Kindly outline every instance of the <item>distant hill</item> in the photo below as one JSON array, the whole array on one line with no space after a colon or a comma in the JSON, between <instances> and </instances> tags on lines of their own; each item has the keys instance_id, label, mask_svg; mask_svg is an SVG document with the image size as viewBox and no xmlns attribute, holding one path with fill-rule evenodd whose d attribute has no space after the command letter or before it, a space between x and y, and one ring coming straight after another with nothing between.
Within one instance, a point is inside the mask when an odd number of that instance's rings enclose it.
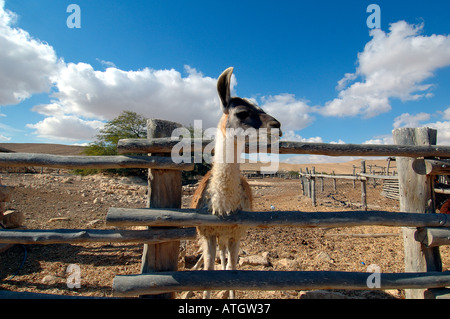
<instances>
[{"instance_id":1,"label":"distant hill","mask_svg":"<svg viewBox=\"0 0 450 319\"><path fill-rule=\"evenodd\" d=\"M2 148L3 149L8 150L13 152L34 153L41 153L57 155L79 155L84 150L84 146L77 146L57 144L32 143L0 143L0 152Z\"/></svg>"}]
</instances>

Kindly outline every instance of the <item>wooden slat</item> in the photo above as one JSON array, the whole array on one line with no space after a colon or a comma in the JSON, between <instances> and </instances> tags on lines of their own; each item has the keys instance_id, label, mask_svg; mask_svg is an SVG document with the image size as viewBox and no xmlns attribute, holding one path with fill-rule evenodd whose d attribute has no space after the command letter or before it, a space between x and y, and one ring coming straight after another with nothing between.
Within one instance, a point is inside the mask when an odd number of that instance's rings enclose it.
<instances>
[{"instance_id":1,"label":"wooden slat","mask_svg":"<svg viewBox=\"0 0 450 319\"><path fill-rule=\"evenodd\" d=\"M148 168L174 170L192 170L195 164L185 163L175 164L170 157L148 156L65 156L45 154L23 153L0 153L0 167L18 167L33 166L72 169L102 169L125 168Z\"/></svg>"},{"instance_id":2,"label":"wooden slat","mask_svg":"<svg viewBox=\"0 0 450 319\"><path fill-rule=\"evenodd\" d=\"M334 156L393 156L416 157L450 157L450 146L439 146L391 145L359 144L336 144L295 142L287 141L280 141L278 147L279 154L312 154ZM152 139L123 139L118 142L118 151L120 154L129 153L170 153L175 145L180 143L179 139L165 138L156 138ZM178 145L190 146L193 151L195 142L203 149L213 141L209 139L202 139L198 140L194 139L186 139L181 141L183 144ZM254 151L258 148L247 144L246 147L246 152ZM267 152L271 152L270 144L267 148Z\"/></svg>"},{"instance_id":3,"label":"wooden slat","mask_svg":"<svg viewBox=\"0 0 450 319\"><path fill-rule=\"evenodd\" d=\"M158 243L183 239L191 239L196 237L196 228L179 228L181 229L155 230L115 230L93 229L63 229L41 230L0 230L0 243L27 244L48 244L71 243L100 242L142 243Z\"/></svg>"},{"instance_id":4,"label":"wooden slat","mask_svg":"<svg viewBox=\"0 0 450 319\"><path fill-rule=\"evenodd\" d=\"M309 227L348 227L365 225L421 227L450 227L446 214L419 214L376 211L310 212L288 211L250 212L241 211L229 216L220 218L210 214L200 213L202 210L190 209L144 209L122 208L110 208L106 218L106 224L114 226L134 226L138 225L155 226L183 226L187 227L202 226L229 226L238 224L250 227L275 227L279 226Z\"/></svg>"},{"instance_id":5,"label":"wooden slat","mask_svg":"<svg viewBox=\"0 0 450 319\"><path fill-rule=\"evenodd\" d=\"M301 290L324 289L350 289L355 290L400 289L426 287L432 288L450 286L450 276L449 272L441 273L381 273L377 274L362 272L316 271L258 271L228 270L226 271L195 271L173 272L162 272L143 275L133 275L115 276L113 283L113 291L115 296L129 296L145 294L156 294L168 292L185 291L226 290ZM380 286L368 287L368 282L372 284L377 282L371 279L379 274Z\"/></svg>"}]
</instances>

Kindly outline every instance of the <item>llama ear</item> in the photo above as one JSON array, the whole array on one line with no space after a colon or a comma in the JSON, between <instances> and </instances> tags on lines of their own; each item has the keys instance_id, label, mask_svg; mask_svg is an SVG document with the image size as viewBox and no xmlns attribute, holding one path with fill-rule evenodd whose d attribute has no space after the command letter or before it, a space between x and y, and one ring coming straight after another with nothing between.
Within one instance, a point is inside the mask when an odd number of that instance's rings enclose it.
<instances>
[{"instance_id":1,"label":"llama ear","mask_svg":"<svg viewBox=\"0 0 450 319\"><path fill-rule=\"evenodd\" d=\"M222 111L226 114L228 114L230 100L231 100L230 84L233 71L233 67L230 67L224 71L220 76L217 83L217 88L219 96L221 101L221 105Z\"/></svg>"}]
</instances>

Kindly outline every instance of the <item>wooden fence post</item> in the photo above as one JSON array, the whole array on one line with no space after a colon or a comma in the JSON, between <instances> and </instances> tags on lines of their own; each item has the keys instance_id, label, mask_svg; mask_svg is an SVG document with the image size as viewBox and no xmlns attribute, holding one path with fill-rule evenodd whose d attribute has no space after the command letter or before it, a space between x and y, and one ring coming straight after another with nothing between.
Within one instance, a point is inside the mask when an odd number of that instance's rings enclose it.
<instances>
[{"instance_id":1,"label":"wooden fence post","mask_svg":"<svg viewBox=\"0 0 450 319\"><path fill-rule=\"evenodd\" d=\"M334 177L333 182L333 189L335 193L337 189L337 187L336 180ZM333 172L332 170L332 175L336 175L334 170Z\"/></svg>"},{"instance_id":2,"label":"wooden fence post","mask_svg":"<svg viewBox=\"0 0 450 319\"><path fill-rule=\"evenodd\" d=\"M400 212L421 213L434 213L434 209L432 199L432 177L425 175L420 175L414 172L412 165L414 158L406 157L397 157L396 159L399 183L400 207ZM442 267L440 255L438 247L429 248L415 240L414 236L416 228L403 227L404 248L405 254L405 272L412 272L442 271ZM437 135L437 131L433 129L423 127L421 128L401 128L393 131L394 143L402 145L436 145ZM406 298L423 299L425 289L408 289L406 292Z\"/></svg>"},{"instance_id":3,"label":"wooden fence post","mask_svg":"<svg viewBox=\"0 0 450 319\"><path fill-rule=\"evenodd\" d=\"M181 171L177 170L171 170L149 169L148 178L148 197L147 208L181 208L182 186ZM176 271L178 268L178 261L180 245L178 240L159 244L145 244L142 257L141 274L158 271ZM174 129L181 126L180 124L168 121L153 119L147 121L147 131L148 138L155 138L170 137ZM151 298L173 298L174 294L168 294L149 296L144 296ZM162 156L170 156L170 153L161 154L152 154Z\"/></svg>"},{"instance_id":4,"label":"wooden fence post","mask_svg":"<svg viewBox=\"0 0 450 319\"><path fill-rule=\"evenodd\" d=\"M367 211L367 205L366 186L366 179L362 178L364 179L361 179L361 205L363 210ZM366 173L366 167L365 162L363 159L361 162L361 172L362 174Z\"/></svg>"},{"instance_id":5,"label":"wooden fence post","mask_svg":"<svg viewBox=\"0 0 450 319\"><path fill-rule=\"evenodd\" d=\"M305 174L306 172L304 183L305 181L305 188L306 196L310 198L311 197L310 194L310 175L309 170L306 166L305 170Z\"/></svg>"},{"instance_id":6,"label":"wooden fence post","mask_svg":"<svg viewBox=\"0 0 450 319\"><path fill-rule=\"evenodd\" d=\"M315 184L316 180L315 173L315 167L312 167L311 175L312 173L310 187L311 187L310 192L311 194L312 204L314 208L316 205L316 188Z\"/></svg>"}]
</instances>

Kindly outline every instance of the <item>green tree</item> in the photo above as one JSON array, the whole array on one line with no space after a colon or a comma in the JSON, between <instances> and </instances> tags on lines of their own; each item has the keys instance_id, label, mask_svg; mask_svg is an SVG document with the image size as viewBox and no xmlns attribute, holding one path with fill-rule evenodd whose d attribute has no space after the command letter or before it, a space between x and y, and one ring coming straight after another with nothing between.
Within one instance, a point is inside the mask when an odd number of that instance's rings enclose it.
<instances>
[{"instance_id":1,"label":"green tree","mask_svg":"<svg viewBox=\"0 0 450 319\"><path fill-rule=\"evenodd\" d=\"M123 111L120 115L106 123L96 136L96 140L88 145L83 152L85 155L92 156L112 156L118 154L117 149L118 141L121 139L134 138L147 138L147 119L143 116L131 111ZM100 170L112 173L138 175L145 175L145 170L139 169L109 169L107 170ZM89 174L94 174L99 172L99 170L93 169L83 169L81 170L75 170L75 173L84 175Z\"/></svg>"},{"instance_id":2,"label":"green tree","mask_svg":"<svg viewBox=\"0 0 450 319\"><path fill-rule=\"evenodd\" d=\"M87 155L117 155L117 144L120 139L135 138L147 138L147 119L143 116L131 111L123 111L119 116L106 123L104 127L100 131L100 132L96 137L97 141L92 143L85 149L84 153Z\"/></svg>"}]
</instances>

